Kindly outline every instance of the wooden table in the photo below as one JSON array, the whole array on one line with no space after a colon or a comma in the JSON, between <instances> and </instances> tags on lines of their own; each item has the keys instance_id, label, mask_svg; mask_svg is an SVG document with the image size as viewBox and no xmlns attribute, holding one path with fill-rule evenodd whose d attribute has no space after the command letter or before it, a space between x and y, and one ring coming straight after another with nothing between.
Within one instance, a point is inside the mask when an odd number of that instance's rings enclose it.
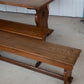
<instances>
[{"instance_id":1,"label":"wooden table","mask_svg":"<svg viewBox=\"0 0 84 84\"><path fill-rule=\"evenodd\" d=\"M35 21L37 26L40 27L48 28L48 16L49 12L48 8L48 4L54 0L0 0L0 4L12 5L13 6L25 7L29 9L35 9L36 10Z\"/></svg>"}]
</instances>

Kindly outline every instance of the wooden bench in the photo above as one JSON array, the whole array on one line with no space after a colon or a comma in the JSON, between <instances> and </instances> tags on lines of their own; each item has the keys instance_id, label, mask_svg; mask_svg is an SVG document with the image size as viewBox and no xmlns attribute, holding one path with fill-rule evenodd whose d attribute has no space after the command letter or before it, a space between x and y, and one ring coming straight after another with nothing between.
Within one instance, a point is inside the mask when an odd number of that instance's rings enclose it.
<instances>
[{"instance_id":1,"label":"wooden bench","mask_svg":"<svg viewBox=\"0 0 84 84\"><path fill-rule=\"evenodd\" d=\"M2 56L0 56L0 60L1 60L11 63L21 66L26 68L31 69L35 71L36 71L46 74L50 76L55 77L59 79L64 80L64 84L71 84L72 78L72 73L73 67L76 61L80 54L81 50L80 49L70 48L72 47L67 47L55 44L50 43L43 41L39 40L24 36L16 34L3 31L0 31L0 50L1 50L12 53L28 58L30 58L38 61L36 65L34 66L29 65L19 62L15 61L11 59L6 58ZM42 62L56 66L60 67L64 69L64 75L62 75L48 71L38 68L41 62Z\"/></svg>"},{"instance_id":2,"label":"wooden bench","mask_svg":"<svg viewBox=\"0 0 84 84\"><path fill-rule=\"evenodd\" d=\"M30 9L34 9L36 11L35 20L37 26L39 27L48 28L48 16L49 12L48 7L49 3L50 3L54 0L0 0L0 4L10 5L13 6L24 7Z\"/></svg>"},{"instance_id":3,"label":"wooden bench","mask_svg":"<svg viewBox=\"0 0 84 84\"><path fill-rule=\"evenodd\" d=\"M31 25L21 23L9 21L0 19L0 29L1 31L5 31L8 32L22 35L27 36L38 39L43 40L45 40L48 35L52 33L50 32L54 31L51 29L38 27Z\"/></svg>"}]
</instances>

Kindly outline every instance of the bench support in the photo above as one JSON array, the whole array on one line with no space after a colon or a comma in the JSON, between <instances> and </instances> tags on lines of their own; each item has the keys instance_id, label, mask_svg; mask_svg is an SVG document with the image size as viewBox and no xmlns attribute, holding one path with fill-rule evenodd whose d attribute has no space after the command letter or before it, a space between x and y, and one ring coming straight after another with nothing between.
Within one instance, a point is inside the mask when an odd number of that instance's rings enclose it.
<instances>
[{"instance_id":1,"label":"bench support","mask_svg":"<svg viewBox=\"0 0 84 84\"><path fill-rule=\"evenodd\" d=\"M73 77L70 75L72 75L72 71L64 70L64 84L71 84Z\"/></svg>"},{"instance_id":2,"label":"bench support","mask_svg":"<svg viewBox=\"0 0 84 84\"><path fill-rule=\"evenodd\" d=\"M38 61L35 66L35 67L39 67L42 62Z\"/></svg>"},{"instance_id":3,"label":"bench support","mask_svg":"<svg viewBox=\"0 0 84 84\"><path fill-rule=\"evenodd\" d=\"M25 68L30 69L34 71L42 73L47 75L53 77L57 78L61 80L64 80L64 84L71 84L73 78L71 77L72 71L70 71L64 70L64 76L59 74L48 71L43 69L37 68L41 62L38 61L35 67L24 63L13 60L5 57L2 57L0 54L0 60L14 64Z\"/></svg>"},{"instance_id":4,"label":"bench support","mask_svg":"<svg viewBox=\"0 0 84 84\"><path fill-rule=\"evenodd\" d=\"M40 8L42 9L36 10L35 20L37 27L49 28L48 27L48 15L49 13L48 6L44 7Z\"/></svg>"}]
</instances>

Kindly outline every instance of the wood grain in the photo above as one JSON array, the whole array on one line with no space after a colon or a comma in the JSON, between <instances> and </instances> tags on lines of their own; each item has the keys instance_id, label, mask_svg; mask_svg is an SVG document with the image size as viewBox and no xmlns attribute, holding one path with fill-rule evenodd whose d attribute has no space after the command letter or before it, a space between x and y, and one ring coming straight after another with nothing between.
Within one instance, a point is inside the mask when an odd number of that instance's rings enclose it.
<instances>
[{"instance_id":1,"label":"wood grain","mask_svg":"<svg viewBox=\"0 0 84 84\"><path fill-rule=\"evenodd\" d=\"M46 37L53 31L51 29L38 27L34 26L21 23L15 22L5 20L1 20L0 18L0 30L13 33L22 35L27 36L38 39L42 40L46 39Z\"/></svg>"},{"instance_id":2,"label":"wood grain","mask_svg":"<svg viewBox=\"0 0 84 84\"><path fill-rule=\"evenodd\" d=\"M78 58L81 51L81 50L73 48L63 46L55 44L49 43L44 41L38 40L23 36L17 35L14 34L1 31L0 32L0 50L2 50L13 53L19 55L29 58L34 59L38 61L46 63L57 66L61 67L67 70L72 70L75 63L77 59Z\"/></svg>"}]
</instances>

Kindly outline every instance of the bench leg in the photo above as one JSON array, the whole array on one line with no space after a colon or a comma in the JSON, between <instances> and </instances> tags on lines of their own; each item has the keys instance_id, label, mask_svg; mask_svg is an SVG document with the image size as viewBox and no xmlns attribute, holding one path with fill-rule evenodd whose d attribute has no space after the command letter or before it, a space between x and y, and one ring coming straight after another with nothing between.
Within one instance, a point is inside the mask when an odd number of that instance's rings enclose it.
<instances>
[{"instance_id":1,"label":"bench leg","mask_svg":"<svg viewBox=\"0 0 84 84\"><path fill-rule=\"evenodd\" d=\"M46 7L44 7L38 10L36 10L35 20L37 27L41 27L48 28L48 16L49 12L48 7L47 5Z\"/></svg>"},{"instance_id":2,"label":"bench leg","mask_svg":"<svg viewBox=\"0 0 84 84\"><path fill-rule=\"evenodd\" d=\"M38 61L35 66L35 67L39 67L42 62Z\"/></svg>"},{"instance_id":3,"label":"bench leg","mask_svg":"<svg viewBox=\"0 0 84 84\"><path fill-rule=\"evenodd\" d=\"M64 84L71 84L73 78L72 77L72 71L64 70Z\"/></svg>"}]
</instances>

